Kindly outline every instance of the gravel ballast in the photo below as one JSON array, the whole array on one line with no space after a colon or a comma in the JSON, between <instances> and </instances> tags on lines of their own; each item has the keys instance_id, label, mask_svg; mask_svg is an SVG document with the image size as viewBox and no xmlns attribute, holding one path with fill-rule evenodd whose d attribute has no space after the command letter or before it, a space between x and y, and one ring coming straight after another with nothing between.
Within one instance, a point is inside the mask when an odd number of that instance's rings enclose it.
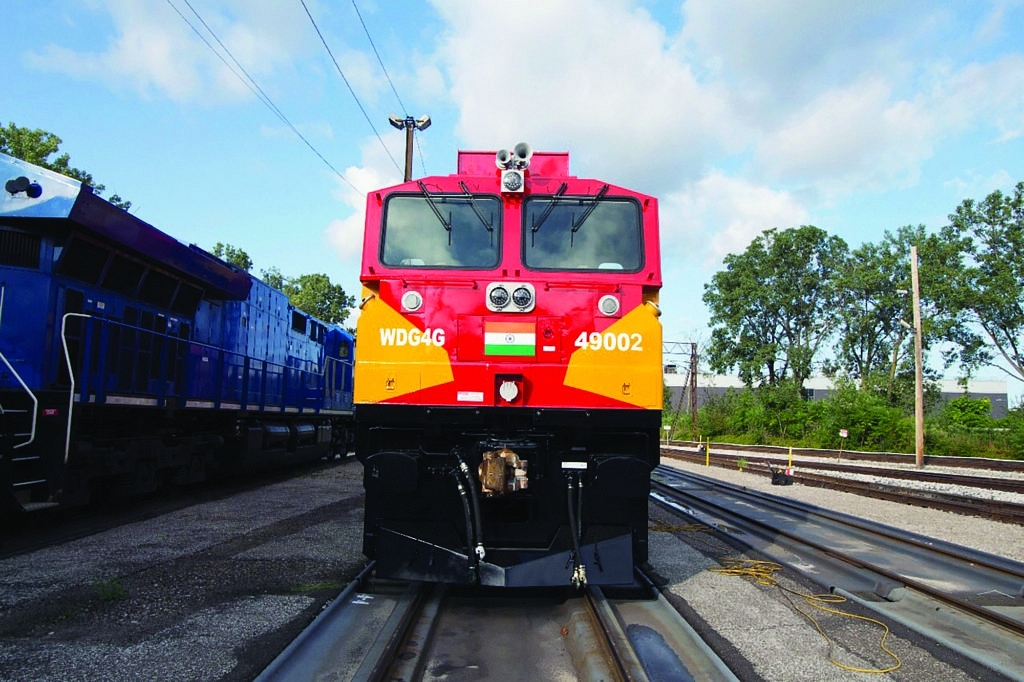
<instances>
[{"instance_id":1,"label":"gravel ballast","mask_svg":"<svg viewBox=\"0 0 1024 682\"><path fill-rule=\"evenodd\" d=\"M689 472L714 478L753 489L846 513L1018 561L1024 561L1024 527L1018 525L871 498L855 494L796 484L789 486L773 486L768 475L751 472L704 466L663 457L662 463ZM879 476L875 482L893 486L909 486L910 482L900 479L889 479ZM934 484L914 484L923 489Z\"/></svg>"},{"instance_id":2,"label":"gravel ballast","mask_svg":"<svg viewBox=\"0 0 1024 682\"><path fill-rule=\"evenodd\" d=\"M333 462L318 470L221 499L206 502L0 561L0 680L252 680L366 564L361 552L362 512L362 468L357 461ZM828 663L825 640L773 590L705 570L715 562L700 550L700 539L651 532L651 565L665 581L665 591L729 652L741 679L863 679L863 673L844 672ZM806 501L1013 558L1021 558L1022 529L1004 524L803 486L772 487L766 476L673 462L680 467L772 493ZM891 678L909 680L978 678L976 668L952 666L903 633L893 638L904 665ZM840 654L867 667L886 664L877 647L877 632L836 625ZM793 578L782 579L799 589Z\"/></svg>"},{"instance_id":3,"label":"gravel ballast","mask_svg":"<svg viewBox=\"0 0 1024 682\"><path fill-rule=\"evenodd\" d=\"M821 681L867 679L867 674L842 668L828 659L859 670L884 670L896 661L881 649L883 628L863 620L821 612L796 595L821 593L823 586L812 584L794 571L784 570L775 575L780 587L757 584L753 580L708 571L724 557L763 558L755 555L745 556L704 533L650 533L651 564L665 582L664 591L704 637L710 638L741 679ZM663 457L663 464L762 492L835 510L1013 559L1024 559L1024 531L1019 526L802 485L773 486L768 475L699 465ZM885 646L899 658L899 668L885 675L886 679L913 680L1000 680L1004 677L889 622L893 630L886 636ZM848 602L830 607L857 616L877 618L874 614ZM680 522L652 503L650 516L670 524ZM886 479L887 484L900 485L897 479ZM801 611L816 618L816 626ZM1019 677L1024 679L1024 664Z\"/></svg>"},{"instance_id":4,"label":"gravel ballast","mask_svg":"<svg viewBox=\"0 0 1024 682\"><path fill-rule=\"evenodd\" d=\"M362 524L362 466L353 461L333 463L316 471L216 501L202 503L82 538L0 561L0 680L252 680L366 564L360 551Z\"/></svg>"}]
</instances>

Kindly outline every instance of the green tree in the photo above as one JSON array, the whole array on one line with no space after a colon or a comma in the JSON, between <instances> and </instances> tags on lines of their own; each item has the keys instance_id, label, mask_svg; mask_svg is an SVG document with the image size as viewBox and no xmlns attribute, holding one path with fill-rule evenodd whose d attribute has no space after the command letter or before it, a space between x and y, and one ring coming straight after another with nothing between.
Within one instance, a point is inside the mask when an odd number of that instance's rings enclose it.
<instances>
[{"instance_id":1,"label":"green tree","mask_svg":"<svg viewBox=\"0 0 1024 682\"><path fill-rule=\"evenodd\" d=\"M923 225L902 227L894 234L888 231L878 244L867 243L852 251L836 282L840 300L837 343L835 349L837 366L848 376L859 381L861 389L881 389L892 403L908 389L900 383L913 382L913 349L910 250L912 245L919 246L922 320L922 341L925 351L940 340L942 327L935 322L940 318L934 302L935 276L952 255L948 243L936 236L927 234Z\"/></svg>"},{"instance_id":2,"label":"green tree","mask_svg":"<svg viewBox=\"0 0 1024 682\"><path fill-rule=\"evenodd\" d=\"M899 322L910 320L910 306L907 295L897 294L897 287L909 290L909 263L893 252L891 235L887 233L886 238L881 244L865 244L851 252L850 256L836 281L841 313L838 317L838 337L835 350L837 363L846 375L859 381L861 389L865 389L872 374L882 372L894 376L900 360L905 360L909 330Z\"/></svg>"},{"instance_id":3,"label":"green tree","mask_svg":"<svg viewBox=\"0 0 1024 682\"><path fill-rule=\"evenodd\" d=\"M1024 379L1024 182L1019 182L1011 196L996 190L979 203L968 198L949 216L950 224L943 228L942 235L959 253L941 268L937 284L940 304L946 316L946 336L957 345L950 358L959 362L968 373L981 366L993 366L1018 379Z\"/></svg>"},{"instance_id":4,"label":"green tree","mask_svg":"<svg viewBox=\"0 0 1024 682\"><path fill-rule=\"evenodd\" d=\"M987 398L973 399L967 395L963 395L948 402L939 417L939 421L951 427L963 429L974 429L991 428L993 421L990 416L991 410L991 401Z\"/></svg>"},{"instance_id":5,"label":"green tree","mask_svg":"<svg viewBox=\"0 0 1024 682\"><path fill-rule=\"evenodd\" d=\"M232 245L217 242L212 251L213 255L248 272L250 271L253 265L253 261L245 251Z\"/></svg>"},{"instance_id":6,"label":"green tree","mask_svg":"<svg viewBox=\"0 0 1024 682\"><path fill-rule=\"evenodd\" d=\"M327 274L303 274L286 282L284 290L288 294L293 305L329 323L342 324L349 315L349 309L355 302L353 297L347 295L340 285L332 284Z\"/></svg>"},{"instance_id":7,"label":"green tree","mask_svg":"<svg viewBox=\"0 0 1024 682\"><path fill-rule=\"evenodd\" d=\"M13 156L27 162L43 167L79 181L92 187L97 196L105 190L105 185L95 183L90 173L70 165L70 158L68 153L58 153L62 139L52 133L38 129L30 129L17 126L11 121L5 127L0 125L0 152ZM132 204L115 194L109 198L109 202L127 211Z\"/></svg>"},{"instance_id":8,"label":"green tree","mask_svg":"<svg viewBox=\"0 0 1024 682\"><path fill-rule=\"evenodd\" d=\"M267 285L279 290L284 290L285 282L285 278L279 270L278 268L272 266L271 268L261 271L261 278Z\"/></svg>"},{"instance_id":9,"label":"green tree","mask_svg":"<svg viewBox=\"0 0 1024 682\"><path fill-rule=\"evenodd\" d=\"M833 333L836 320L835 312L839 299L834 280L845 264L848 249L844 241L814 226L806 225L781 231L769 229L756 238L742 254L730 254L724 259L726 269L715 274L705 288L703 299L711 313L712 337L708 349L710 366L717 371L727 372L736 367L741 379L749 386L760 384L777 386L791 379L799 390L812 372L814 361L823 344Z\"/></svg>"},{"instance_id":10,"label":"green tree","mask_svg":"<svg viewBox=\"0 0 1024 682\"><path fill-rule=\"evenodd\" d=\"M262 278L265 283L286 293L292 305L329 323L341 325L349 316L349 308L355 304L354 297L347 295L341 285L332 284L327 274L308 274L295 277L284 277L276 267L262 271Z\"/></svg>"}]
</instances>

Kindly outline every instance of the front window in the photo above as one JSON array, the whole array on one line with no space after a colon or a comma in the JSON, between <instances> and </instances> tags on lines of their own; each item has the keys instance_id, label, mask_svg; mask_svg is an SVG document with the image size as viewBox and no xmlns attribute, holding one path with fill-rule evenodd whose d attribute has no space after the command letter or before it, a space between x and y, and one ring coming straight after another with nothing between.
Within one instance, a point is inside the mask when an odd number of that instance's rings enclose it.
<instances>
[{"instance_id":1,"label":"front window","mask_svg":"<svg viewBox=\"0 0 1024 682\"><path fill-rule=\"evenodd\" d=\"M425 191L420 195L399 195L388 198L383 219L381 260L385 265L399 267L492 268L499 264L501 236L501 202L497 197L485 196L430 194Z\"/></svg>"},{"instance_id":2,"label":"front window","mask_svg":"<svg viewBox=\"0 0 1024 682\"><path fill-rule=\"evenodd\" d=\"M640 270L643 264L642 235L639 204L633 199L606 199L599 196L580 197L562 196L528 198L525 203L523 233L523 262L530 269L551 270L601 270L635 272Z\"/></svg>"}]
</instances>

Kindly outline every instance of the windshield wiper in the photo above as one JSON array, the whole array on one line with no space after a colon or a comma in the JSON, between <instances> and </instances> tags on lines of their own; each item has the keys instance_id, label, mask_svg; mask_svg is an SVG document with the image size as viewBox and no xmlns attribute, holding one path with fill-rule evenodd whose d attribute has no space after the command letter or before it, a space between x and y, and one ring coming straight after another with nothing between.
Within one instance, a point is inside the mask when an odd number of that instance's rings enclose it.
<instances>
[{"instance_id":1,"label":"windshield wiper","mask_svg":"<svg viewBox=\"0 0 1024 682\"><path fill-rule=\"evenodd\" d=\"M609 189L609 185L605 184L594 197L587 199L591 202L585 210L578 221L573 216L571 233L575 234L582 226L599 204L599 201ZM581 205L583 200L581 198Z\"/></svg>"},{"instance_id":2,"label":"windshield wiper","mask_svg":"<svg viewBox=\"0 0 1024 682\"><path fill-rule=\"evenodd\" d=\"M561 196L563 195L567 188L567 183L563 182L555 193L552 199L539 217L534 219L534 223L531 227L531 233L536 233L547 219Z\"/></svg>"},{"instance_id":3,"label":"windshield wiper","mask_svg":"<svg viewBox=\"0 0 1024 682\"><path fill-rule=\"evenodd\" d=\"M472 194L463 180L458 183L463 190L468 200L471 207L481 223L488 232L493 232L492 224L484 217Z\"/></svg>"},{"instance_id":4,"label":"windshield wiper","mask_svg":"<svg viewBox=\"0 0 1024 682\"><path fill-rule=\"evenodd\" d=\"M451 240L451 231L452 229L450 217L446 220L436 205L434 199L427 189L425 185L422 181L418 181L417 183L429 206L441 224L448 233L449 245Z\"/></svg>"}]
</instances>

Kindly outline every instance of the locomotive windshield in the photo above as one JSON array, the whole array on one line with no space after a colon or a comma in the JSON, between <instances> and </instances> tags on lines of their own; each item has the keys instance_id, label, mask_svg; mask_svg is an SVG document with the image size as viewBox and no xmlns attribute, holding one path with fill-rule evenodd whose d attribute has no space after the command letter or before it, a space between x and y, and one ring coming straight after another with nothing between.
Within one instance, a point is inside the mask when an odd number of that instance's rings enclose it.
<instances>
[{"instance_id":1,"label":"locomotive windshield","mask_svg":"<svg viewBox=\"0 0 1024 682\"><path fill-rule=\"evenodd\" d=\"M643 262L642 235L639 204L631 199L603 198L607 185L598 195L586 197L555 196L551 197L530 197L525 200L523 234L523 261L528 268L543 270L609 270L635 272L641 269Z\"/></svg>"},{"instance_id":2,"label":"locomotive windshield","mask_svg":"<svg viewBox=\"0 0 1024 682\"><path fill-rule=\"evenodd\" d=\"M421 195L395 195L388 199L385 209L382 230L381 260L385 265L403 267L489 268L499 264L501 236L501 204L497 197L484 196L431 194L424 187Z\"/></svg>"}]
</instances>

